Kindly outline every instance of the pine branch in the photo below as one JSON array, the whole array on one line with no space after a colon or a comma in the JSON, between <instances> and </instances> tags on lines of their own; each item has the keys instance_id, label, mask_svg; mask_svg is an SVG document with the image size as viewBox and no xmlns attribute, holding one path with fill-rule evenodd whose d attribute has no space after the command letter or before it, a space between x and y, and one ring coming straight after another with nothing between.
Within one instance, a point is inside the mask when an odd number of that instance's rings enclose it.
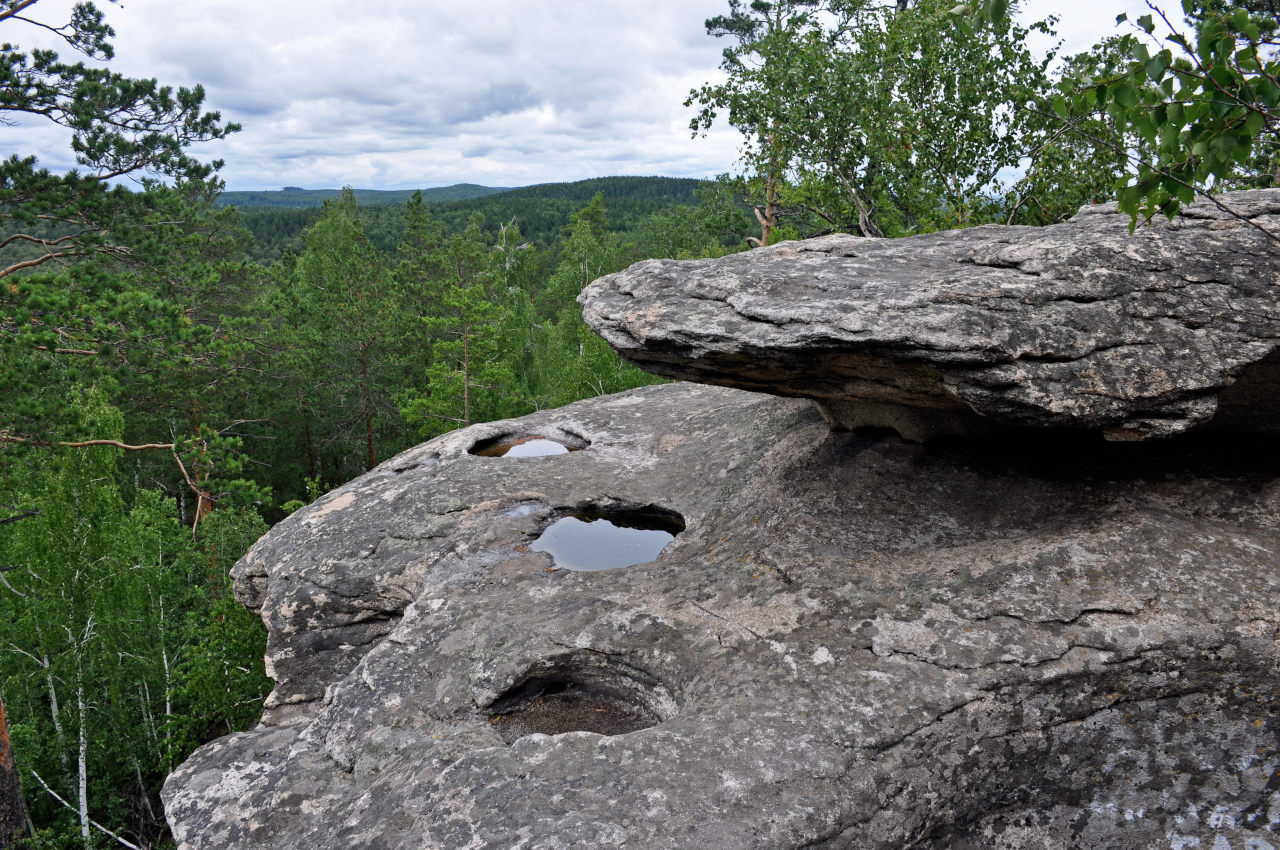
<instances>
[{"instance_id":1,"label":"pine branch","mask_svg":"<svg viewBox=\"0 0 1280 850\"><path fill-rule=\"evenodd\" d=\"M31 6L36 4L39 0L20 0L11 8L4 10L0 10L0 22L12 18L19 17L19 13Z\"/></svg>"}]
</instances>

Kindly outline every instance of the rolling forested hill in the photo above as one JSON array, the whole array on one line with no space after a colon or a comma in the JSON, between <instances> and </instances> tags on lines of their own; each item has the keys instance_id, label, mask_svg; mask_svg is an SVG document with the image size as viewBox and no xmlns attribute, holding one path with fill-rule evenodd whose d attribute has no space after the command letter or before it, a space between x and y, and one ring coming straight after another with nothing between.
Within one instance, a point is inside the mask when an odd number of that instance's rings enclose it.
<instances>
[{"instance_id":1,"label":"rolling forested hill","mask_svg":"<svg viewBox=\"0 0 1280 850\"><path fill-rule=\"evenodd\" d=\"M256 191L223 191L215 202L217 206L236 206L242 209L257 208L320 208L325 200L340 197L342 189L304 189L297 187L285 187L280 190ZM471 199L508 191L504 188L480 186L475 184L457 184L452 186L431 188L421 190L425 200L432 202L445 202ZM357 202L364 205L403 204L413 195L414 190L372 190L356 189L354 192Z\"/></svg>"},{"instance_id":2,"label":"rolling forested hill","mask_svg":"<svg viewBox=\"0 0 1280 850\"><path fill-rule=\"evenodd\" d=\"M507 190L488 190L489 194L464 198L442 198L438 192L465 188L461 186L422 191L432 217L440 222L446 233L461 231L478 214L483 232L495 238L499 227L515 220L524 238L542 248L552 247L566 236L570 217L597 193L603 193L611 230L630 234L647 218L680 206L696 206L695 192L700 180L660 177L607 177L567 183L552 183ZM281 258L287 248L298 254L303 248L302 233L320 217L320 202L308 207L293 204L290 200L299 197L294 189L281 192L223 193L223 203L230 195L255 239L252 257L263 262ZM404 205L413 192L383 192L355 190L367 236L380 250L393 253L405 235ZM246 205L235 199L242 195L254 196ZM265 202L277 200L284 203L269 205ZM309 190L316 194L330 190Z\"/></svg>"}]
</instances>

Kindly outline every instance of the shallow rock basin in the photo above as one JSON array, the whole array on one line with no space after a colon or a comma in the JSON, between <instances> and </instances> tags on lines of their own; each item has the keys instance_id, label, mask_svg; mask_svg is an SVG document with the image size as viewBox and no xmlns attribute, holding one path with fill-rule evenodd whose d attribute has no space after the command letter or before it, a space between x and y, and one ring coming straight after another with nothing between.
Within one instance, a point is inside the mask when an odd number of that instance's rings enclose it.
<instances>
[{"instance_id":1,"label":"shallow rock basin","mask_svg":"<svg viewBox=\"0 0 1280 850\"><path fill-rule=\"evenodd\" d=\"M591 652L572 652L537 666L489 706L487 720L507 744L529 734L556 735L571 732L589 732L605 736L623 735L653 726L677 714L676 704L665 687L647 672L614 658L601 658Z\"/></svg>"},{"instance_id":2,"label":"shallow rock basin","mask_svg":"<svg viewBox=\"0 0 1280 850\"><path fill-rule=\"evenodd\" d=\"M514 458L551 456L582 450L586 446L569 444L541 436L527 436L505 436L494 439L477 442L470 450L471 454L483 457L503 457Z\"/></svg>"},{"instance_id":3,"label":"shallow rock basin","mask_svg":"<svg viewBox=\"0 0 1280 850\"><path fill-rule=\"evenodd\" d=\"M622 513L605 513L586 511L564 517L554 523L531 545L530 549L551 554L557 568L582 571L589 571L621 568L654 560L685 526L679 517L665 512L641 511Z\"/></svg>"}]
</instances>

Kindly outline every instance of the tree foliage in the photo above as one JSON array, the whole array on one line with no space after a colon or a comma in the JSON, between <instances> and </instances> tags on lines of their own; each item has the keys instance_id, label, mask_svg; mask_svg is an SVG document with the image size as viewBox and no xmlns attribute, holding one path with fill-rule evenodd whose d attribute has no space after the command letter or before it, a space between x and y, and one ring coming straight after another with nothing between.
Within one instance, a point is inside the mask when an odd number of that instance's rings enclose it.
<instances>
[{"instance_id":1,"label":"tree foliage","mask_svg":"<svg viewBox=\"0 0 1280 850\"><path fill-rule=\"evenodd\" d=\"M1147 2L1150 13L1136 17L1130 32L1104 41L1092 51L1095 59L1106 56L1108 62L1083 62L1060 80L1060 92L1049 101L1063 129L1109 150L1107 161L1118 161L1115 191L1121 210L1131 215L1134 224L1157 214L1172 216L1199 194L1212 198L1218 190L1246 186L1271 186L1280 182L1280 123L1276 122L1280 93L1280 11L1271 0L1181 0L1182 23L1157 3ZM1007 12L1006 4L987 1L977 17L998 23ZM1080 116L1101 115L1111 124L1109 135L1106 127L1078 127ZM1116 23L1130 23L1127 14L1121 14Z\"/></svg>"},{"instance_id":2,"label":"tree foliage","mask_svg":"<svg viewBox=\"0 0 1280 850\"><path fill-rule=\"evenodd\" d=\"M303 367L307 385L341 395L341 387L353 387L355 396L347 406L352 412L351 425L363 434L366 470L377 464L377 426L384 412L392 408L389 400L378 388L384 384L379 374L389 368L395 344L393 337L397 301L393 278L383 258L365 236L353 192L345 189L339 200L325 202L324 214L306 234L306 249L294 269L294 305L299 312L290 330L319 337L318 344L289 346L294 353L307 359Z\"/></svg>"},{"instance_id":3,"label":"tree foliage","mask_svg":"<svg viewBox=\"0 0 1280 850\"><path fill-rule=\"evenodd\" d=\"M1038 128L1026 156L1024 172L1007 193L1004 213L1006 222L1037 225L1059 222L1075 214L1082 205L1113 200L1117 175L1125 171L1130 153L1144 150L1144 141L1120 125L1106 109L1089 100L1055 102L1052 91L1047 91L1027 105L1028 120ZM1074 80L1112 75L1127 62L1116 37L1109 37L1084 53L1064 58L1058 73L1058 87L1074 88Z\"/></svg>"},{"instance_id":4,"label":"tree foliage","mask_svg":"<svg viewBox=\"0 0 1280 850\"><path fill-rule=\"evenodd\" d=\"M41 167L34 156L12 156L0 163L0 347L35 352L109 360L156 328L181 320L174 311L131 285L128 270L167 260L170 228L191 216L191 201L210 180L219 163L203 163L186 153L191 144L223 137L238 127L221 122L218 112L203 112L204 92L199 87L174 89L149 79L133 79L81 61L66 62L53 50L26 50L7 40L0 48L0 121L45 120L69 129L77 168L60 175ZM57 27L36 18L36 0L0 1L0 23L10 32L24 24L55 31L70 49L90 59L111 59L113 31L93 3L76 3L69 22ZM126 177L140 182L145 191L133 191L119 181Z\"/></svg>"},{"instance_id":5,"label":"tree foliage","mask_svg":"<svg viewBox=\"0 0 1280 850\"><path fill-rule=\"evenodd\" d=\"M418 436L427 437L458 427L503 416L516 374L500 354L504 305L499 257L485 243L477 220L464 231L438 244L426 260L439 271L424 288L431 309L419 317L421 337L430 341L430 360L414 385L401 393L401 408L407 420L417 428ZM413 252L405 260L420 268L425 261Z\"/></svg>"},{"instance_id":6,"label":"tree foliage","mask_svg":"<svg viewBox=\"0 0 1280 850\"><path fill-rule=\"evenodd\" d=\"M867 0L816 0L744 3L731 0L729 15L707 20L708 33L737 40L724 53L725 82L694 89L687 103L699 107L692 124L695 133L707 130L722 112L744 134L744 157L755 192L763 242L768 242L788 215L806 231L841 230L870 236L897 235L975 223L995 217L1006 170L1013 168L1034 146L1037 129L1024 106L1046 86L1046 58L1034 59L1025 46L1027 31L1006 19L981 27L943 0L927 0L893 5Z\"/></svg>"},{"instance_id":7,"label":"tree foliage","mask_svg":"<svg viewBox=\"0 0 1280 850\"><path fill-rule=\"evenodd\" d=\"M93 3L77 3L65 25L41 18L38 0L0 0L0 22L11 40L25 27L54 31L79 59L65 62L55 50L25 50L9 39L0 46L0 122L50 122L67 129L76 168L57 175L31 157L15 155L0 163L0 381L6 398L0 412L0 660L4 709L29 813L46 845L89 846L110 833L149 847L166 833L156 791L165 774L216 724L223 731L248 720L245 709L263 698L262 629L241 609L228 610L227 557L214 558L212 540L236 558L264 527L250 502L261 494L254 485L231 486L242 468L237 436L210 427L209 419L235 405L236 375L246 353L232 294L243 260L243 237L230 216L210 213L217 165L190 156L190 145L223 137L236 128L203 109L204 92L126 77L110 70L112 30ZM212 646L215 609L241 638L215 658L189 655L191 646ZM208 702L194 719L191 682L201 680L228 697ZM217 500L220 512L195 528Z\"/></svg>"},{"instance_id":8,"label":"tree foliage","mask_svg":"<svg viewBox=\"0 0 1280 850\"><path fill-rule=\"evenodd\" d=\"M1119 47L1130 60L1120 75L1096 81L1094 87L1077 92L1077 99L1094 99L1151 147L1151 157L1138 157L1135 170L1123 180L1117 191L1121 209L1135 216L1173 215L1181 205L1193 200L1198 190L1238 185L1274 186L1280 179L1280 121L1276 118L1280 97L1280 58L1276 33L1280 26L1280 13L1273 4L1238 2L1201 3L1184 0L1183 7L1190 28L1186 33L1158 8L1136 20L1136 31L1122 36Z\"/></svg>"},{"instance_id":9,"label":"tree foliage","mask_svg":"<svg viewBox=\"0 0 1280 850\"><path fill-rule=\"evenodd\" d=\"M241 608L228 606L227 553L238 553L264 529L254 513L225 509L193 539L158 492L140 489L130 499L119 486L121 450L100 445L21 468L23 495L40 506L38 515L0 528L5 583L0 588L0 661L6 705L33 820L47 829L74 831L82 847L94 846L93 835L109 830L145 847L166 831L156 794L161 780L213 727L222 732L243 724L265 694L266 681L258 664L265 638L260 623ZM120 437L124 419L99 390L88 390L79 400L95 432ZM205 649L231 628L239 643L212 654ZM229 667L245 673L227 675Z\"/></svg>"}]
</instances>

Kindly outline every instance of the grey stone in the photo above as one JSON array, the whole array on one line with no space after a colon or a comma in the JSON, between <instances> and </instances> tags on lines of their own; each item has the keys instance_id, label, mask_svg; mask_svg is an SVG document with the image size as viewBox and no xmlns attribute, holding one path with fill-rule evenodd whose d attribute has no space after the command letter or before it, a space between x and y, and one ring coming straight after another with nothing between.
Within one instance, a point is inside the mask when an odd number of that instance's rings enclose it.
<instances>
[{"instance_id":1,"label":"grey stone","mask_svg":"<svg viewBox=\"0 0 1280 850\"><path fill-rule=\"evenodd\" d=\"M1027 432L990 439L912 443L883 430L832 431L812 401L674 383L451 433L405 453L289 517L254 547L234 571L239 596L268 622L275 690L260 727L204 745L167 780L165 810L183 850L378 848L700 848L1260 848L1280 846L1280 455L1269 440L1208 432L1136 444ZM596 573L562 570L528 545L560 515L583 509L661 508L681 514L687 527L654 562ZM548 458L480 458L467 449L505 435L545 435L588 447Z\"/></svg>"},{"instance_id":2,"label":"grey stone","mask_svg":"<svg viewBox=\"0 0 1280 850\"><path fill-rule=\"evenodd\" d=\"M1280 432L1280 244L1258 228L1280 235L1280 189L1221 195L1238 219L1205 201L1188 207L1173 222L1160 218L1132 233L1113 204L1085 208L1067 223L1043 228L990 226L897 239L865 239L842 235L788 243L713 260L650 260L596 281L580 295L586 321L629 361L661 376L818 400L835 428L887 425L916 440L944 434L978 434L1015 426L1094 429L1120 441L1172 435L1206 423L1235 430Z\"/></svg>"}]
</instances>

